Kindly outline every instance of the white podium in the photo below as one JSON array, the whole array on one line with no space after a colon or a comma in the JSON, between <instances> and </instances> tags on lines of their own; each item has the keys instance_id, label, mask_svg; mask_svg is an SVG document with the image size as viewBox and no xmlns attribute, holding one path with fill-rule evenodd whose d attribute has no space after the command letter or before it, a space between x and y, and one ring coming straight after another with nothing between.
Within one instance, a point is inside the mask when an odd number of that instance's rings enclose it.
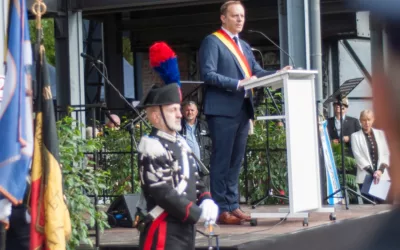
<instances>
[{"instance_id":1,"label":"white podium","mask_svg":"<svg viewBox=\"0 0 400 250\"><path fill-rule=\"evenodd\" d=\"M334 207L322 208L320 177L320 168L318 152L318 128L314 78L318 71L302 70L291 70L287 71L282 71L278 73L250 81L244 86L245 90L260 87L270 87L273 89L283 88L284 104L284 111L282 116L269 116L257 117L257 120L266 120L285 119L286 127L287 162L288 174L289 196L289 209L280 209L278 213L251 213L251 218L304 218L303 225L308 223L309 212L321 212L334 213Z\"/></svg>"}]
</instances>

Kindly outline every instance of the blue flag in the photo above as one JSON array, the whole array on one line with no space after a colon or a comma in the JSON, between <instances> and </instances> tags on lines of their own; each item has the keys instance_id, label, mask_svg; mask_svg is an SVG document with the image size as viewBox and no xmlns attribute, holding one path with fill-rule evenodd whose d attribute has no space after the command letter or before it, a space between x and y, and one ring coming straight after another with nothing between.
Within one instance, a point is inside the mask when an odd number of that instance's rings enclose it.
<instances>
[{"instance_id":1,"label":"blue flag","mask_svg":"<svg viewBox=\"0 0 400 250\"><path fill-rule=\"evenodd\" d=\"M327 122L326 120L321 123L322 129L320 134L321 138L322 146L323 150L325 167L326 171L327 187L327 196L329 196L333 193L340 189L340 184L337 170L333 154L330 140L329 135L327 129ZM331 205L336 204L341 202L342 195L340 191L339 193L328 199L328 203Z\"/></svg>"},{"instance_id":2,"label":"blue flag","mask_svg":"<svg viewBox=\"0 0 400 250\"><path fill-rule=\"evenodd\" d=\"M3 92L3 97L0 109L0 200L7 199L12 203L16 205L22 202L25 192L27 184L26 180L32 160L33 148L33 129L32 106L31 70L32 60L32 50L29 35L29 26L27 16L26 0L11 0L10 5L9 28L6 57L6 68Z\"/></svg>"}]
</instances>

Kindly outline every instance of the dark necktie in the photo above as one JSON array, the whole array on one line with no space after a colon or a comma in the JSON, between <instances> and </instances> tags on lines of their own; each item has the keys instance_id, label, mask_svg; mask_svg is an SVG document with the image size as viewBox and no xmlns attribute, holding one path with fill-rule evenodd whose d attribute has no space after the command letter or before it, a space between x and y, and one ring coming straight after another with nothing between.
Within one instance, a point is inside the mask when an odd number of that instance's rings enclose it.
<instances>
[{"instance_id":1,"label":"dark necktie","mask_svg":"<svg viewBox=\"0 0 400 250\"><path fill-rule=\"evenodd\" d=\"M240 51L240 48L238 38L237 36L234 36L233 39L238 46ZM250 97L250 91L249 90L245 90L245 95L246 99L248 97Z\"/></svg>"},{"instance_id":2,"label":"dark necktie","mask_svg":"<svg viewBox=\"0 0 400 250\"><path fill-rule=\"evenodd\" d=\"M239 44L238 37L234 36L233 39L238 46L239 46Z\"/></svg>"}]
</instances>

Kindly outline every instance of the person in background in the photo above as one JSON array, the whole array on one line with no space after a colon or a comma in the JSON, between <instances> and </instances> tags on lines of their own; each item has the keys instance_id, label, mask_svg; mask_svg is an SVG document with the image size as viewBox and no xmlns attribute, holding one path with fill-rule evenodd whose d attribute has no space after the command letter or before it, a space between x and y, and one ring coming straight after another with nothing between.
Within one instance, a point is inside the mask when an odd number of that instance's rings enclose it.
<instances>
[{"instance_id":1,"label":"person in background","mask_svg":"<svg viewBox=\"0 0 400 250\"><path fill-rule=\"evenodd\" d=\"M347 156L353 156L351 148L351 134L352 134L360 130L361 128L359 120L346 114L349 107L349 103L348 98L342 98L342 108L343 140L346 150L345 152ZM334 116L327 119L328 124L327 125L328 132L331 140L333 144L340 144L341 135L340 137L341 130L340 115L340 104L337 102L333 103L334 111Z\"/></svg>"},{"instance_id":2,"label":"person in background","mask_svg":"<svg viewBox=\"0 0 400 250\"><path fill-rule=\"evenodd\" d=\"M400 1L396 0L348 0L348 4L357 10L370 11L370 15L382 21L384 25L387 51L380 51L386 58L380 58L377 63L387 66L372 75L373 110L375 114L376 126L380 128L385 132L390 153L390 168L392 195L388 199L395 204L393 210L385 215L378 224L372 225L375 229L372 235L365 235L364 239L359 239L360 246L356 250L388 250L399 249L400 243L400 209L399 205L400 191L400 105L400 5Z\"/></svg>"},{"instance_id":3,"label":"person in background","mask_svg":"<svg viewBox=\"0 0 400 250\"><path fill-rule=\"evenodd\" d=\"M374 120L374 113L370 110L363 110L360 115L360 119L362 130L356 132L351 135L351 146L357 166L357 173L356 180L361 190L365 178L368 174L374 177L375 182L379 182L379 180L389 180L388 170L389 164L389 151L384 132L381 130L373 128ZM367 198L379 203L381 202L373 197L367 195Z\"/></svg>"},{"instance_id":4,"label":"person in background","mask_svg":"<svg viewBox=\"0 0 400 250\"><path fill-rule=\"evenodd\" d=\"M9 227L6 231L6 246L5 250L29 250L30 244L30 228L31 218L29 214L28 201L30 193L30 181L27 180L28 184L27 188L25 192L23 203L18 205L12 206L11 213L9 220Z\"/></svg>"},{"instance_id":5,"label":"person in background","mask_svg":"<svg viewBox=\"0 0 400 250\"><path fill-rule=\"evenodd\" d=\"M121 122L119 116L115 114L110 114L109 117L106 117L106 122L105 126L110 129L118 129L120 125Z\"/></svg>"},{"instance_id":6,"label":"person in background","mask_svg":"<svg viewBox=\"0 0 400 250\"><path fill-rule=\"evenodd\" d=\"M182 108L183 112L182 127L181 134L186 140L188 144L197 157L209 170L211 151L212 145L211 138L209 134L208 126L206 122L198 118L198 108L196 102L190 101L185 103ZM201 177L206 186L209 188L209 174L203 173L204 172L198 167Z\"/></svg>"},{"instance_id":7,"label":"person in background","mask_svg":"<svg viewBox=\"0 0 400 250\"><path fill-rule=\"evenodd\" d=\"M96 127L94 132L93 132L93 128L92 126L88 126L87 128L86 126L86 138L88 139L92 139L93 137L93 133L94 135L94 137L97 137L98 136L100 131L99 131Z\"/></svg>"},{"instance_id":8,"label":"person in background","mask_svg":"<svg viewBox=\"0 0 400 250\"><path fill-rule=\"evenodd\" d=\"M348 98L344 98L341 100L342 104L342 114L343 136L344 152L345 156L353 158L353 154L351 146L351 135L361 129L361 127L358 119L347 115L349 104ZM329 136L333 145L339 145L341 142L341 134L340 111L340 103L337 101L333 103L334 112L334 116L327 119L327 128ZM350 170L346 170L348 174L357 175L357 167L355 164ZM356 203L363 204L362 198L358 197L358 199L352 202ZM357 186L355 191L359 194L362 194L358 186Z\"/></svg>"}]
</instances>

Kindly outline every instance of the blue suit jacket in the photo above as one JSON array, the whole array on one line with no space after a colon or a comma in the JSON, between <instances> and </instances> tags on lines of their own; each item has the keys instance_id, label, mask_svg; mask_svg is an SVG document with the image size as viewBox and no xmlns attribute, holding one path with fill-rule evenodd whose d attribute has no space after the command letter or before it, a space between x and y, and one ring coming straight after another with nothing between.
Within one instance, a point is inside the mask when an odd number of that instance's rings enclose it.
<instances>
[{"instance_id":1,"label":"blue suit jacket","mask_svg":"<svg viewBox=\"0 0 400 250\"><path fill-rule=\"evenodd\" d=\"M244 99L244 88L237 90L238 81L244 79L245 75L241 68L239 63L233 54L229 50L216 36L211 34L204 39L200 48L199 55L201 79L206 83L206 89L204 99L204 111L206 115L236 116L240 112ZM240 38L240 43L244 54L247 59L253 75L260 77L275 73L275 71L267 71L262 69L255 59L250 46ZM252 105L252 118L254 118L254 109ZM252 96L249 98L253 104Z\"/></svg>"}]
</instances>

